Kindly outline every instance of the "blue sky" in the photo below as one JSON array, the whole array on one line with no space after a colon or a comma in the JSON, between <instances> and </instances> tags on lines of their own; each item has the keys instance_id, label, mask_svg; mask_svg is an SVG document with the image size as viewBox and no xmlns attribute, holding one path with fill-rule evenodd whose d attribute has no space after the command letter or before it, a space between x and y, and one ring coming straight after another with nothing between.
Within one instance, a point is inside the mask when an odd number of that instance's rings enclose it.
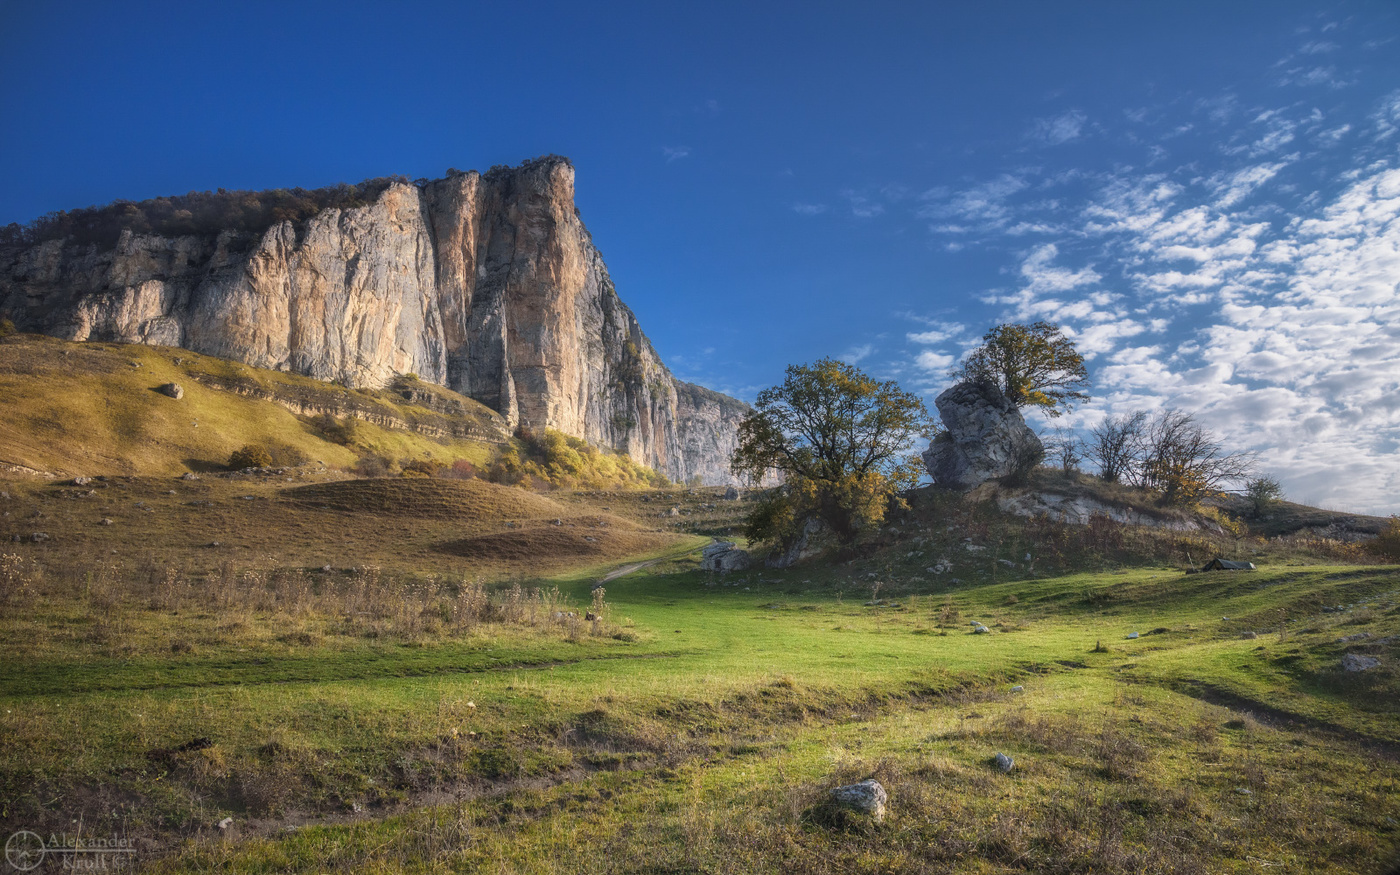
<instances>
[{"instance_id":1,"label":"blue sky","mask_svg":"<svg viewBox=\"0 0 1400 875\"><path fill-rule=\"evenodd\" d=\"M1256 450L1293 499L1373 513L1400 511L1400 8L1395 2L925 3L394 3L0 3L1 224L77 206L214 188L312 187L394 173L420 178L559 152L575 161L579 207L626 300L676 374L746 398L781 379L785 365L838 355L933 398L946 384L946 369L998 321L1044 319L1061 323L1090 358L1094 400L1058 423L1086 428L1112 412L1173 406L1196 413L1234 448Z\"/></svg>"}]
</instances>

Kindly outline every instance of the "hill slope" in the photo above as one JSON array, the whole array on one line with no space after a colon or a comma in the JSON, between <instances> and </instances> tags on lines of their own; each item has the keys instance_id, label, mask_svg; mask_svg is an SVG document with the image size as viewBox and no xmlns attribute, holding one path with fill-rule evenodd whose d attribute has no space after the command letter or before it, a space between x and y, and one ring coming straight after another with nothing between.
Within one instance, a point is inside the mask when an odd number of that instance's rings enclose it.
<instances>
[{"instance_id":1,"label":"hill slope","mask_svg":"<svg viewBox=\"0 0 1400 875\"><path fill-rule=\"evenodd\" d=\"M70 343L29 334L0 339L0 396L5 397L5 416L0 419L0 463L13 473L24 469L61 476L104 474L164 475L222 469L233 451L251 442L274 446L293 458L350 466L364 452L399 458L467 459L481 464L508 435L503 418L483 405L439 387L411 384L400 390L354 390L290 374L256 368L172 348L122 344ZM355 447L340 446L319 431L313 416L328 416L342 425L353 422ZM160 393L157 388L172 381L184 390L179 401Z\"/></svg>"}]
</instances>

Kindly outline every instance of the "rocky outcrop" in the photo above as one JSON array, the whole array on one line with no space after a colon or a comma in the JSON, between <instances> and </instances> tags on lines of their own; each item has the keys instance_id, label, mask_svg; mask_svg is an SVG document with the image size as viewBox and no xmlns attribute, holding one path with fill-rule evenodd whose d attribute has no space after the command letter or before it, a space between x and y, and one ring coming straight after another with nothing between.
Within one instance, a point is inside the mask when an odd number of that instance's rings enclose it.
<instances>
[{"instance_id":1,"label":"rocky outcrop","mask_svg":"<svg viewBox=\"0 0 1400 875\"><path fill-rule=\"evenodd\" d=\"M734 542L715 541L702 549L701 570L723 573L746 570L752 565L752 556L746 551L738 548Z\"/></svg>"},{"instance_id":2,"label":"rocky outcrop","mask_svg":"<svg viewBox=\"0 0 1400 875\"><path fill-rule=\"evenodd\" d=\"M941 393L934 402L946 427L931 443L921 457L935 485L965 491L989 480L998 480L1030 471L1044 457L1044 448L1037 436L1026 424L1017 408L994 385L978 382L962 382Z\"/></svg>"},{"instance_id":3,"label":"rocky outcrop","mask_svg":"<svg viewBox=\"0 0 1400 875\"><path fill-rule=\"evenodd\" d=\"M1042 516L1069 524L1087 525L1095 516L1126 525L1159 528L1180 532L1200 531L1209 528L1198 520L1184 514L1178 515L1167 512L1152 514L1137 509L1110 504L1088 495L1069 495L1050 492L1028 492L1016 494L1001 494L996 497L997 507L1004 512L1026 517Z\"/></svg>"},{"instance_id":4,"label":"rocky outcrop","mask_svg":"<svg viewBox=\"0 0 1400 875\"><path fill-rule=\"evenodd\" d=\"M674 378L662 363L629 309L623 304L574 205L574 169L566 159L551 157L481 175L473 171L417 184L395 182L362 208L325 210L304 221L276 223L257 236L227 232L210 237L167 237L123 232L115 248L103 251L56 240L0 253L0 306L22 329L74 340L102 340L167 345L354 386L382 387L404 373L450 388L499 412L510 427L551 428L621 451L677 480L732 483L727 463L746 404Z\"/></svg>"}]
</instances>

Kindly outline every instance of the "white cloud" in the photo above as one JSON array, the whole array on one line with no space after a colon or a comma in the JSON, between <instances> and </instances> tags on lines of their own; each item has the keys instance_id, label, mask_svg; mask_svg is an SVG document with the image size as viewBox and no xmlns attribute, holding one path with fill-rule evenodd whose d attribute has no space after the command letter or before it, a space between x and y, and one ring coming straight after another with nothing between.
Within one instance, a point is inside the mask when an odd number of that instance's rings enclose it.
<instances>
[{"instance_id":1,"label":"white cloud","mask_svg":"<svg viewBox=\"0 0 1400 875\"><path fill-rule=\"evenodd\" d=\"M838 359L849 364L854 365L867 358L874 352L874 346L871 344L865 344L860 346L854 347L841 354Z\"/></svg>"},{"instance_id":2,"label":"white cloud","mask_svg":"<svg viewBox=\"0 0 1400 875\"><path fill-rule=\"evenodd\" d=\"M1060 145L1080 138L1088 116L1077 110L1071 110L1050 118L1037 119L1030 134L1032 138L1049 145Z\"/></svg>"},{"instance_id":3,"label":"white cloud","mask_svg":"<svg viewBox=\"0 0 1400 875\"><path fill-rule=\"evenodd\" d=\"M918 367L928 372L945 372L954 365L956 360L954 356L927 350L923 350L916 357L915 362Z\"/></svg>"},{"instance_id":4,"label":"white cloud","mask_svg":"<svg viewBox=\"0 0 1400 875\"><path fill-rule=\"evenodd\" d=\"M823 204L817 204L797 203L792 206L793 211L801 215L812 216L826 213L829 209L827 205Z\"/></svg>"},{"instance_id":5,"label":"white cloud","mask_svg":"<svg viewBox=\"0 0 1400 875\"><path fill-rule=\"evenodd\" d=\"M965 333L966 327L960 323L949 323L933 321L928 321L929 329L925 331L908 333L906 337L911 342L928 345L934 345L958 338Z\"/></svg>"},{"instance_id":6,"label":"white cloud","mask_svg":"<svg viewBox=\"0 0 1400 875\"><path fill-rule=\"evenodd\" d=\"M673 147L662 147L662 153L666 158L667 164L687 157L692 153L690 147L686 146L675 146Z\"/></svg>"},{"instance_id":7,"label":"white cloud","mask_svg":"<svg viewBox=\"0 0 1400 875\"><path fill-rule=\"evenodd\" d=\"M1219 194L1214 206L1219 209L1224 209L1233 206L1255 191L1259 187L1274 177L1289 163L1287 161L1254 165L1225 175L1218 174L1212 178L1212 185Z\"/></svg>"}]
</instances>

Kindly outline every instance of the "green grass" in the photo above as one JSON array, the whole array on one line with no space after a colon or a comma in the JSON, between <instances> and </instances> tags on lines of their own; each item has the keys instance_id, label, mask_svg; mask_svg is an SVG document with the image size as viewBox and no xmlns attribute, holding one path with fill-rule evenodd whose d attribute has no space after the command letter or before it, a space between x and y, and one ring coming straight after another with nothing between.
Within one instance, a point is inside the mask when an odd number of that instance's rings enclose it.
<instances>
[{"instance_id":1,"label":"green grass","mask_svg":"<svg viewBox=\"0 0 1400 875\"><path fill-rule=\"evenodd\" d=\"M408 641L328 638L303 647L210 645L197 654L108 659L79 643L0 674L7 744L2 758L7 820L62 818L79 809L97 825L159 837L159 868L245 871L1255 871L1254 860L1308 871L1367 872L1395 849L1400 747L1393 645L1365 644L1398 633L1395 568L1273 568L1259 573L1185 575L1163 568L904 592L895 606L865 607L842 566L755 572L721 581L693 571L694 555L672 558L607 584L611 622L632 633L622 638L566 639L525 629ZM891 792L891 815L881 826L833 814L822 804L826 788L874 774ZM1387 659L1367 676L1346 678L1338 669L1341 634L1370 633L1363 646ZM550 579L576 605L601 570L576 571ZM169 618L156 611L132 611L130 635L159 639ZM1018 768L1001 776L986 764L997 749L1017 757ZM6 611L6 638L45 633ZM216 839L211 824L233 815L236 835ZM293 621L275 611L248 620L278 626ZM207 736L213 746L188 753L176 749ZM1268 624L1286 613L1282 642ZM971 621L987 623L993 635L971 634Z\"/></svg>"}]
</instances>

